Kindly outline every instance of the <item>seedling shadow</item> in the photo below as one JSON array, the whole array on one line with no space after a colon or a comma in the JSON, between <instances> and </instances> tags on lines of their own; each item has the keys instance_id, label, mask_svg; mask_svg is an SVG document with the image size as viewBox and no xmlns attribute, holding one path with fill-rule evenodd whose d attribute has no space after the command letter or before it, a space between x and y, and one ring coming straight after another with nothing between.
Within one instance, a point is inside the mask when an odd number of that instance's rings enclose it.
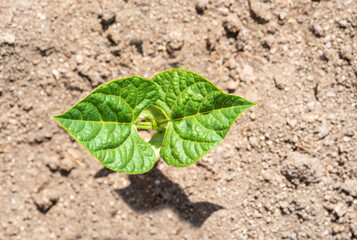
<instances>
[{"instance_id":1,"label":"seedling shadow","mask_svg":"<svg viewBox=\"0 0 357 240\"><path fill-rule=\"evenodd\" d=\"M115 189L114 192L119 195L130 208L139 213L145 212L156 211L166 208L171 208L178 216L182 220L186 221L196 228L201 227L204 222L215 212L223 208L224 207L208 202L200 202L194 203L190 201L179 185L173 182L163 175L159 169L156 166L147 173L139 175L129 175L129 179L131 183L129 186L123 189Z\"/></svg>"}]
</instances>

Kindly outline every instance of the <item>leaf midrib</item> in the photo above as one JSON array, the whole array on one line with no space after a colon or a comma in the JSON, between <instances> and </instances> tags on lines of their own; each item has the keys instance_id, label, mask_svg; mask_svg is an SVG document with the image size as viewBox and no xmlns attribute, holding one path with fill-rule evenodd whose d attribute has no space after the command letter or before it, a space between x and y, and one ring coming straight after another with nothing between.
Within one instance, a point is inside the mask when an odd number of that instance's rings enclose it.
<instances>
[{"instance_id":1,"label":"leaf midrib","mask_svg":"<svg viewBox=\"0 0 357 240\"><path fill-rule=\"evenodd\" d=\"M242 105L229 107L217 109L214 109L210 111L199 113L194 114L194 115L187 116L180 118L172 119L168 120L171 122L178 121L193 117L210 113L223 110L227 109L236 108L247 106L248 107L253 106L255 106L250 104L248 105Z\"/></svg>"},{"instance_id":2,"label":"leaf midrib","mask_svg":"<svg viewBox=\"0 0 357 240\"><path fill-rule=\"evenodd\" d=\"M170 122L173 122L182 120L195 117L201 115L208 114L213 112L220 111L228 109L244 107L246 106L249 107L253 105L249 104L247 105L242 105L229 107L217 109L209 110L211 111L201 112L197 113L193 115L187 116L181 118L169 119ZM126 122L115 122L97 121L80 120L74 119L70 119L55 117L57 119L61 119L69 121L85 122L96 123L102 123L107 124L105 123L112 124L122 124L131 125L135 125L135 123L131 122L130 123Z\"/></svg>"},{"instance_id":3,"label":"leaf midrib","mask_svg":"<svg viewBox=\"0 0 357 240\"><path fill-rule=\"evenodd\" d=\"M112 124L120 124L131 125L135 125L134 123L130 122L131 123L125 122L114 122L98 121L92 121L84 120L70 119L55 117L55 119L61 119L71 121L82 122L97 123L102 123L107 124L105 123Z\"/></svg>"}]
</instances>

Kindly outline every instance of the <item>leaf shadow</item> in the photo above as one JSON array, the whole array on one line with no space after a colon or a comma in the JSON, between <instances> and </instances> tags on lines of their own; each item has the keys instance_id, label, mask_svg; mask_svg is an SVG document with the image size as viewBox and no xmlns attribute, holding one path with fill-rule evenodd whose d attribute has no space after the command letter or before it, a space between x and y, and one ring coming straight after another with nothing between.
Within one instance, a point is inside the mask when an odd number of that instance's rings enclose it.
<instances>
[{"instance_id":1,"label":"leaf shadow","mask_svg":"<svg viewBox=\"0 0 357 240\"><path fill-rule=\"evenodd\" d=\"M106 177L111 174L113 173L117 173L116 172L105 167L104 167L98 171L94 176L94 178L101 178Z\"/></svg>"},{"instance_id":2,"label":"leaf shadow","mask_svg":"<svg viewBox=\"0 0 357 240\"><path fill-rule=\"evenodd\" d=\"M208 202L191 202L178 184L173 182L166 177L155 165L153 169L144 174L138 175L129 175L130 184L128 187L121 189L115 189L114 192L119 195L130 208L139 213L157 211L166 208L172 209L180 219L189 223L194 227L198 228L215 212L224 208L221 206Z\"/></svg>"}]
</instances>

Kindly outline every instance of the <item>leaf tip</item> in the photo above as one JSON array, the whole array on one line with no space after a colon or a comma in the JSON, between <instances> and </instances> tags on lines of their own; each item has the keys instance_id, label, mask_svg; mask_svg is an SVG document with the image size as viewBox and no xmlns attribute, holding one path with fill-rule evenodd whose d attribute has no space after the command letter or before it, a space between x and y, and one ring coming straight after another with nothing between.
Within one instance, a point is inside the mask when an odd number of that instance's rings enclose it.
<instances>
[{"instance_id":1,"label":"leaf tip","mask_svg":"<svg viewBox=\"0 0 357 240\"><path fill-rule=\"evenodd\" d=\"M255 103L247 100L245 99L244 98L245 102L244 104L245 108L246 109L259 105Z\"/></svg>"},{"instance_id":2,"label":"leaf tip","mask_svg":"<svg viewBox=\"0 0 357 240\"><path fill-rule=\"evenodd\" d=\"M52 117L52 118L58 122L60 122L60 116L62 115L55 115L50 117Z\"/></svg>"},{"instance_id":3,"label":"leaf tip","mask_svg":"<svg viewBox=\"0 0 357 240\"><path fill-rule=\"evenodd\" d=\"M258 105L258 104L253 102L249 102L249 104L250 106L248 107L253 107Z\"/></svg>"}]
</instances>

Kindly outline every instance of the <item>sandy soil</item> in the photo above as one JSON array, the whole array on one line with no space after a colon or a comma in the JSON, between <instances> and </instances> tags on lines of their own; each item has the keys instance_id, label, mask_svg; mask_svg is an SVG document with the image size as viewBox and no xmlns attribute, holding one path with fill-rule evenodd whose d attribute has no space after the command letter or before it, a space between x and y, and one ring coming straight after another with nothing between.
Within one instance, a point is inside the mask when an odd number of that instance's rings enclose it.
<instances>
[{"instance_id":1,"label":"sandy soil","mask_svg":"<svg viewBox=\"0 0 357 240\"><path fill-rule=\"evenodd\" d=\"M116 240L139 239L357 239L357 0L276 0L200 0L196 1L152 0L79 1L0 0L0 206L0 239L111 239ZM155 168L147 174L132 176L112 172L103 168L101 164L67 134L50 116L62 113L101 84L113 79L137 75L148 78L161 71L173 67L182 67L201 74L216 84L224 91L239 95L259 104L242 115L219 147L188 168L173 168L160 161Z\"/></svg>"}]
</instances>

